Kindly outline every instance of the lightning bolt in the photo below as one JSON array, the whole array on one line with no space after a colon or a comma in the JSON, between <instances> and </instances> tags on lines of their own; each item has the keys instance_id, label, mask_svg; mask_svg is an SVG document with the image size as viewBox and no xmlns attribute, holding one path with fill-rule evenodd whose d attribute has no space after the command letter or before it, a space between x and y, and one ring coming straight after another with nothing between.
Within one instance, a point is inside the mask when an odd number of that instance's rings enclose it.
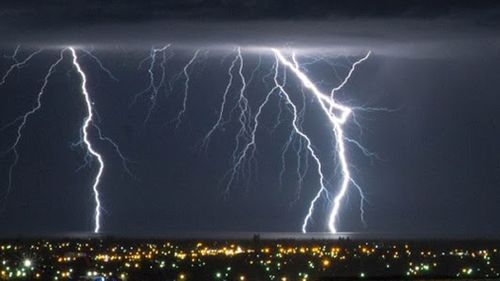
<instances>
[{"instance_id":1,"label":"lightning bolt","mask_svg":"<svg viewBox=\"0 0 500 281\"><path fill-rule=\"evenodd\" d=\"M205 149L206 150L209 144L211 137L216 130L224 125L224 114L226 106L228 95L233 83L233 70L237 61L238 61L239 57L240 56L235 56L231 63L227 73L229 78L222 96L222 101L220 106L218 118L212 127L205 136L203 140L202 145Z\"/></svg>"},{"instance_id":2,"label":"lightning bolt","mask_svg":"<svg viewBox=\"0 0 500 281\"><path fill-rule=\"evenodd\" d=\"M196 50L193 55L192 57L184 67L183 69L184 83L184 87L183 98L182 107L174 121L176 121L176 129L180 125L182 121L182 117L184 116L186 110L188 97L189 87L190 78L189 71L190 66L193 64L197 57L200 51L201 50Z\"/></svg>"},{"instance_id":3,"label":"lightning bolt","mask_svg":"<svg viewBox=\"0 0 500 281\"><path fill-rule=\"evenodd\" d=\"M22 133L27 124L29 118L42 108L42 99L45 93L50 79L56 68L64 58L65 51L69 50L72 55L72 63L82 80L81 91L85 101L87 111L87 115L84 120L81 130L81 140L79 144L85 145L89 154L99 162L99 169L94 181L92 188L93 188L96 205L95 212L95 223L94 232L99 232L100 226L100 214L101 206L98 189L100 181L104 168L104 163L102 157L93 147L89 139L89 128L94 128L97 132L99 139L110 144L121 159L123 167L128 174L133 177L133 176L127 164L129 161L121 151L116 143L110 138L103 135L99 127L93 122L93 116L94 108L86 87L87 80L86 76L79 63L77 53L73 47L69 47L61 50L59 54L59 58L50 66L43 80L43 82L38 92L35 105L28 111L11 122L3 126L0 130L4 130L7 128L19 123L16 130L16 137L14 142L4 153L12 152L15 158L9 167L8 178L8 186L2 197L4 203L12 188L13 176L13 172L18 162L19 158L18 147L23 135ZM4 81L9 75L13 69L20 68L27 64L32 57L41 51L39 50L32 53L22 61L19 61L15 58L19 48L18 46L11 57L15 62L3 77ZM105 72L113 79L114 77L110 71L104 66L98 58L88 51L81 50L95 60L103 71Z\"/></svg>"},{"instance_id":4,"label":"lightning bolt","mask_svg":"<svg viewBox=\"0 0 500 281\"><path fill-rule=\"evenodd\" d=\"M72 62L78 73L81 79L81 92L84 98L85 103L87 111L87 115L85 118L81 129L83 134L83 141L89 153L97 160L98 164L98 171L96 175L93 183L92 188L94 195L95 204L94 221L95 224L94 229L94 233L99 233L101 225L100 226L101 206L99 188L100 181L104 170L104 163L102 155L95 150L92 144L89 139L89 127L91 127L93 123L93 104L88 93L86 83L87 85L87 80L85 72L82 69L78 61L78 57L76 52L73 47L67 48L71 51L72 57Z\"/></svg>"},{"instance_id":5,"label":"lightning bolt","mask_svg":"<svg viewBox=\"0 0 500 281\"><path fill-rule=\"evenodd\" d=\"M28 119L38 111L42 106L42 97L44 96L45 90L48 84L49 79L55 70L56 66L63 60L63 51L61 51L59 57L50 67L44 77L43 82L37 95L36 104L28 111L24 114L20 116L13 121L2 128L2 130L20 121L20 123L16 131L16 137L14 142L3 154L11 152L14 154L14 159L9 167L8 172L8 184L6 190L2 196L3 200L2 206L4 206L7 198L12 188L13 174L14 169L18 163L19 157L19 153L17 149L22 137L23 130L26 126ZM37 53L34 52L26 59L19 63L15 65L26 64L29 60L33 56ZM3 83L8 75L7 73L3 78L4 79ZM17 47L14 53L14 57L17 52L18 48ZM12 66L9 70L14 69Z\"/></svg>"},{"instance_id":6,"label":"lightning bolt","mask_svg":"<svg viewBox=\"0 0 500 281\"><path fill-rule=\"evenodd\" d=\"M160 48L156 48L152 47L150 53L149 57L140 62L139 69L145 61L149 60L149 65L147 70L149 78L149 83L147 87L143 90L137 94L136 94L132 103L133 104L137 101L138 97L148 93L150 94L149 98L150 104L144 123L148 121L156 105L156 103L160 89L165 86L166 70L166 63L169 58L166 56L166 52L171 48L171 44L167 44ZM159 78L156 77L155 68L157 64L158 55L161 55L160 68Z\"/></svg>"},{"instance_id":7,"label":"lightning bolt","mask_svg":"<svg viewBox=\"0 0 500 281\"><path fill-rule=\"evenodd\" d=\"M342 175L339 190L334 197L328 220L328 227L331 233L337 233L336 224L336 220L339 214L340 203L346 194L350 183L354 182L351 177L346 153L344 132L342 126L352 112L352 109L337 102L334 98L334 94L346 84L357 66L368 58L371 53L369 52L362 58L354 63L345 79L336 87L331 90L330 95L327 95L319 90L315 85L299 67L297 61L293 58L293 62L289 61L278 49L272 48L272 51L281 64L292 71L302 84L315 98L319 104L323 112L329 121L336 140L336 150L340 165ZM320 174L320 189L311 202L301 230L306 233L309 220L311 219L317 200L321 197L323 193L328 194L325 184L321 166L321 162L313 152L309 150L319 167L318 171ZM280 92L285 95L291 106L293 104L283 90ZM359 185L354 185L361 191ZM294 119L296 118L294 113Z\"/></svg>"}]
</instances>

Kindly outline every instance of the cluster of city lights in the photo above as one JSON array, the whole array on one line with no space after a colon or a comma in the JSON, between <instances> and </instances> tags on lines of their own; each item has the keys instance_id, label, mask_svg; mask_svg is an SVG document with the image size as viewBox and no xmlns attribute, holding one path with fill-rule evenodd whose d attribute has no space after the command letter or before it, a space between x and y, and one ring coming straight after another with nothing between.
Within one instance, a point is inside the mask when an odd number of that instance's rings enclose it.
<instances>
[{"instance_id":1,"label":"cluster of city lights","mask_svg":"<svg viewBox=\"0 0 500 281\"><path fill-rule=\"evenodd\" d=\"M10 280L14 279L29 280L35 279L46 280L139 280L153 276L164 276L171 280L240 280L269 280L281 281L296 280L305 281L327 276L348 276L360 279L381 276L404 276L412 278L435 276L446 276L464 278L500 278L500 253L495 244L472 246L443 245L433 246L420 242L404 243L400 242L376 241L367 242L343 240L333 241L258 241L253 240L228 242L220 241L171 241L143 242L95 240L72 240L68 241L41 241L0 243L0 280Z\"/></svg>"}]
</instances>

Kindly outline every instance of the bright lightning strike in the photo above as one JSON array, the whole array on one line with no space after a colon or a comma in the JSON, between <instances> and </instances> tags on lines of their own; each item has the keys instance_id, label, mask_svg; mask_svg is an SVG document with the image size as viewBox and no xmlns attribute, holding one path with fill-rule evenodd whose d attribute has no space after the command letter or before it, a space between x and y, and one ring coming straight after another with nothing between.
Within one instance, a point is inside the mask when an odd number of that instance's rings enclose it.
<instances>
[{"instance_id":1,"label":"bright lightning strike","mask_svg":"<svg viewBox=\"0 0 500 281\"><path fill-rule=\"evenodd\" d=\"M96 174L92 188L94 193L95 206L94 221L95 224L94 229L94 233L99 233L100 227L101 204L99 196L99 186L101 178L104 168L104 162L102 156L94 148L92 144L89 139L89 135L88 130L91 125L92 127L93 117L93 104L89 96L87 89L87 80L86 75L82 69L78 61L78 57L76 52L73 47L69 47L73 58L72 62L77 71L81 78L81 92L84 97L85 103L86 103L87 115L84 120L82 127L83 137L83 141L88 151L99 163L98 170L97 174Z\"/></svg>"},{"instance_id":2,"label":"bright lightning strike","mask_svg":"<svg viewBox=\"0 0 500 281\"><path fill-rule=\"evenodd\" d=\"M370 51L362 58L353 64L348 74L341 84L333 89L329 96L320 91L308 77L299 68L297 61L293 58L293 62L287 60L283 54L277 49L271 49L278 60L295 74L297 78L301 81L302 85L312 93L321 107L322 111L329 120L336 140L336 150L340 164L342 177L339 190L334 197L328 220L328 227L331 233L337 233L336 224L336 219L338 218L340 205L342 200L345 196L348 189L349 183L353 182L349 168L345 146L345 139L342 125L344 124L351 113L352 109L344 105L337 103L334 98L334 93L343 87L348 81L356 67L370 56ZM323 193L328 193L323 180L320 180L321 187L311 202L310 207L306 216L301 230L306 233L308 223L311 218L316 203ZM340 117L335 114L334 110L339 112ZM321 171L320 175L321 179L324 179ZM318 164L320 161L313 156ZM361 191L359 187L356 183L356 186Z\"/></svg>"},{"instance_id":3,"label":"bright lightning strike","mask_svg":"<svg viewBox=\"0 0 500 281\"><path fill-rule=\"evenodd\" d=\"M19 158L18 147L23 135L22 133L26 126L29 119L42 108L42 99L46 91L50 78L54 73L56 68L64 58L64 54L68 49L72 55L72 63L81 78L81 92L85 101L87 114L84 120L81 130L81 141L78 143L85 146L89 157L95 158L99 163L99 169L92 186L96 205L95 210L95 221L94 232L99 232L100 226L100 219L101 203L99 197L99 184L104 168L104 164L102 156L95 150L89 139L89 131L92 127L97 132L99 140L109 143L121 159L123 167L128 174L133 177L131 172L127 165L129 161L123 154L116 143L110 138L103 135L99 127L94 123L93 116L94 112L93 103L91 100L86 87L87 80L86 76L79 63L76 51L73 47L69 47L60 51L59 57L49 68L44 77L43 82L38 92L35 105L28 111L16 118L11 122L3 126L0 131L20 123L16 128L16 137L13 143L4 153L13 152L14 158L8 170L8 184L6 190L2 195L2 207L12 188L13 178L13 172L18 162ZM2 83L4 83L14 69L20 68L26 65L40 50L31 53L28 57L20 62L16 57L19 51L19 47L17 47L12 56L8 56L15 62L7 71L2 78ZM81 50L95 60L101 69L108 74L111 79L117 80L113 75L101 62L98 58L88 51Z\"/></svg>"},{"instance_id":4,"label":"bright lightning strike","mask_svg":"<svg viewBox=\"0 0 500 281\"><path fill-rule=\"evenodd\" d=\"M257 149L256 134L260 124L260 118L265 107L269 102L272 95L276 93L283 99L292 116L292 133L283 148L281 156L283 162L279 180L281 186L285 165L285 155L296 135L298 138L298 156L297 173L299 181L299 190L308 167L307 160L309 155L316 165L320 188L311 201L302 225L302 232L307 232L308 226L313 216L317 202L323 197L332 203L327 223L329 231L336 234L336 221L338 217L340 205L347 192L349 185L352 184L359 192L361 196L361 220L365 225L364 212L364 205L365 197L360 186L352 179L345 146L345 142L353 143L366 155L371 157L376 155L368 151L357 141L345 136L343 126L347 119L352 113L353 109L337 102L334 94L345 86L354 72L357 66L369 58L370 52L350 66L348 73L338 86L334 87L329 94L322 93L318 88L301 69L295 54L291 55L291 60L287 59L279 49L270 48L270 51L274 54L275 62L270 73L263 78L263 83L269 75L273 77L273 86L258 105L255 115L251 113L248 99L245 94L247 82L243 73L243 55L239 46L228 70L229 79L222 97L218 118L203 140L203 145L206 147L215 130L223 125L225 121L223 117L229 91L233 85L234 76L233 72L236 67L241 85L235 106L229 115L230 117L234 111L239 111L238 120L240 127L235 139L236 144L233 150L233 163L231 168L225 176L226 181L225 194L229 192L231 187L244 171L248 172L252 167ZM324 165L313 145L311 139L302 128L306 92L306 89L319 104L322 112L327 118L336 142L335 147L341 172L340 186L332 199L323 169ZM303 103L301 111L293 101L285 87L287 70L291 71L302 84ZM281 123L282 108L280 102L278 115L275 128ZM283 78L279 78L281 64L283 68ZM305 160L304 169L300 162ZM304 151L306 156L301 156ZM251 76L253 79L254 69Z\"/></svg>"}]
</instances>

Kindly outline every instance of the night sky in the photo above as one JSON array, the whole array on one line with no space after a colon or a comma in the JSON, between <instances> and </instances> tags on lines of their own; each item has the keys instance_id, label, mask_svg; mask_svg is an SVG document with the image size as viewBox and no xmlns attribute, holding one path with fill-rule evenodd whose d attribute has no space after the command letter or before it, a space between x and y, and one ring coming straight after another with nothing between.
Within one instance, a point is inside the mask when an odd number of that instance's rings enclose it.
<instances>
[{"instance_id":1,"label":"night sky","mask_svg":"<svg viewBox=\"0 0 500 281\"><path fill-rule=\"evenodd\" d=\"M500 5L491 0L475 4L467 1L379 1L278 1L240 0L232 2L195 0L179 1L146 1L31 1L3 1L0 5L0 76L14 63L10 56L19 44L19 58L23 59L37 49L45 49L25 66L14 71L0 88L0 128L5 126L33 107L45 73L66 46L75 46L88 80L88 89L97 113L96 122L105 136L113 139L127 158L133 177L127 174L113 146L99 140L95 130L90 134L96 149L103 154L106 165L100 188L103 207L103 233L150 235L189 232L299 232L310 201L319 187L314 164L311 160L301 191L297 183L297 153L291 150L284 158L287 169L280 184L282 149L290 134L292 116L276 94L264 109L256 136L258 169L235 183L229 194L224 194L224 178L230 168L238 125L236 112L223 129L216 131L206 152L199 144L217 119L222 96L228 80L228 69L236 54L235 47L241 46L244 62L243 73L248 79L255 68L254 78L245 91L253 113L271 87L269 76L274 60L272 53L261 48L269 46L297 51L297 57L310 78L325 92L338 85L352 63L372 50L370 58L359 66L338 96L339 102L354 107L383 108L387 110L354 111L362 130L351 119L345 126L345 133L379 156L370 158L352 144L348 144L347 152L353 176L366 193L365 213L366 227L360 221L360 195L352 185L341 209L338 226L339 231L421 236L444 235L491 236L500 235L500 67ZM95 161L85 167L85 149L77 145L85 110L80 90L80 78L72 66L70 53L65 51L63 60L49 80L40 110L29 118L18 147L20 158L14 170L12 190L2 202L0 213L0 235L64 234L92 231L94 205L91 186L97 167ZM335 142L317 103L306 91L305 129L320 154L331 191L338 187L338 162L332 149ZM134 96L149 86L147 65L139 66L153 47L160 47L172 43L166 76L171 85L160 89L156 106L145 123L151 101L146 93L134 102ZM182 105L185 80L180 74L197 49L201 51L191 67L187 108L181 124L176 128L174 120ZM321 199L309 231L325 231L329 204ZM9 167L14 159L11 152L0 157L0 194L7 190ZM301 85L292 74L287 73L287 88L294 102L302 103ZM16 139L16 125L0 131L0 150L6 151ZM112 80L84 50L91 51L119 80ZM232 108L241 83L236 77L228 104Z\"/></svg>"}]
</instances>

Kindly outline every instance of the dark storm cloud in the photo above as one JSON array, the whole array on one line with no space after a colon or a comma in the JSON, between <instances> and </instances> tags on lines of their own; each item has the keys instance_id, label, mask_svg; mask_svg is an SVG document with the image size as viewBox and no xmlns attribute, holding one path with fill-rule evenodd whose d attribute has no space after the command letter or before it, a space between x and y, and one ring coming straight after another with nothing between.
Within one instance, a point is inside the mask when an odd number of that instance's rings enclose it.
<instances>
[{"instance_id":1,"label":"dark storm cloud","mask_svg":"<svg viewBox=\"0 0 500 281\"><path fill-rule=\"evenodd\" d=\"M462 0L442 1L416 0L407 1L389 0L370 1L366 0L342 1L315 0L182 0L105 1L101 0L78 0L74 1L58 0L52 0L40 1L36 0L24 1L8 0L2 2L3 14L22 16L29 22L37 22L47 24L65 22L72 23L97 22L124 22L161 19L224 19L229 20L282 19L322 19L336 16L355 17L392 17L433 18L448 15L472 16L479 11L490 10L490 17L493 19L499 6L498 1L466 1ZM482 17L482 22L490 19Z\"/></svg>"},{"instance_id":2,"label":"dark storm cloud","mask_svg":"<svg viewBox=\"0 0 500 281\"><path fill-rule=\"evenodd\" d=\"M221 47L234 45L261 46L289 46L306 49L337 52L364 52L368 49L384 55L424 56L471 55L476 48L486 52L493 52L500 46L497 32L499 25L500 4L495 1L406 1L385 0L381 1L281 1L259 0L217 1L200 0L178 1L57 1L6 1L1 6L0 31L3 35L2 44L62 45L75 44L129 47L168 43L202 46Z\"/></svg>"}]
</instances>

